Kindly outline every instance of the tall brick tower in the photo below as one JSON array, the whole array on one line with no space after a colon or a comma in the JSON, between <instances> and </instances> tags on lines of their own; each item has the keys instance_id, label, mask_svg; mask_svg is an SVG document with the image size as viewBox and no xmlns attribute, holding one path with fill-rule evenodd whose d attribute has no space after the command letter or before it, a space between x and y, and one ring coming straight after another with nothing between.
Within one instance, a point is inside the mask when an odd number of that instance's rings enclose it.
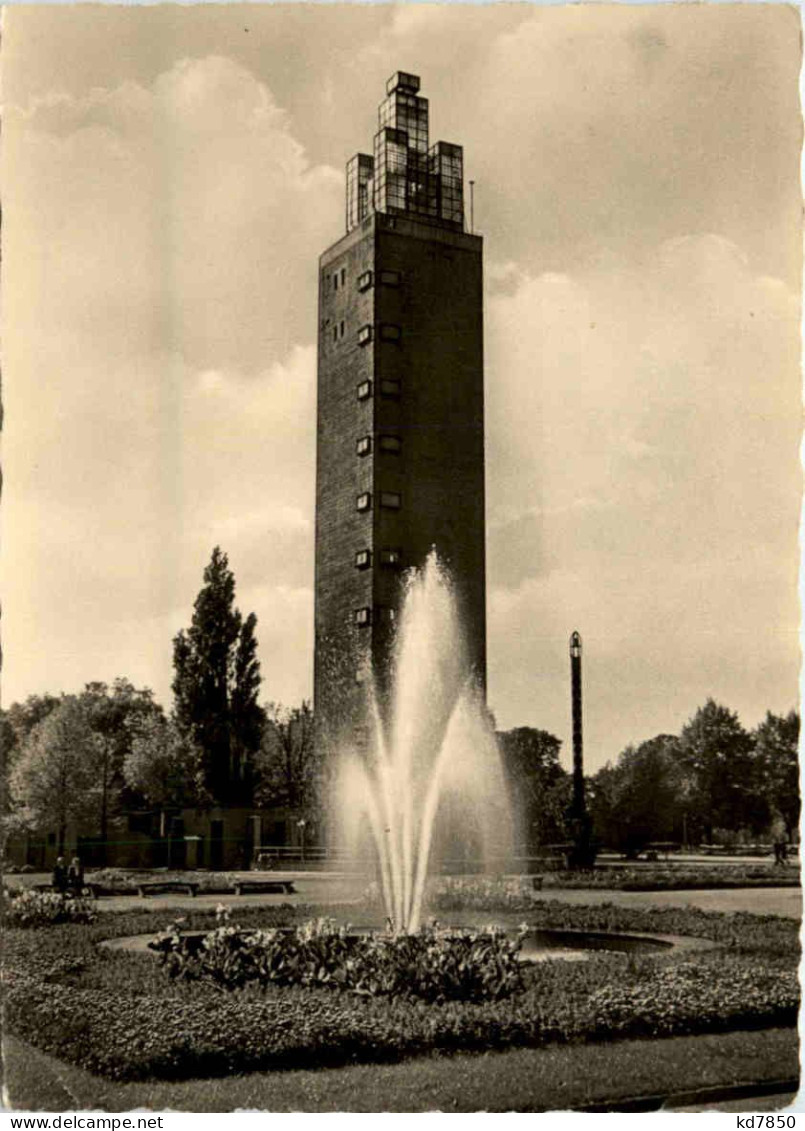
<instances>
[{"instance_id":1,"label":"tall brick tower","mask_svg":"<svg viewBox=\"0 0 805 1131\"><path fill-rule=\"evenodd\" d=\"M329 744L360 723L365 667L370 662L381 682L405 569L422 564L434 546L451 571L459 601L469 658L483 687L486 673L482 268L482 238L464 230L463 148L441 141L428 145L428 100L419 96L420 79L399 71L388 81L374 141L374 156L359 153L347 164L346 233L320 257L319 302L314 704L319 740Z\"/></svg>"}]
</instances>

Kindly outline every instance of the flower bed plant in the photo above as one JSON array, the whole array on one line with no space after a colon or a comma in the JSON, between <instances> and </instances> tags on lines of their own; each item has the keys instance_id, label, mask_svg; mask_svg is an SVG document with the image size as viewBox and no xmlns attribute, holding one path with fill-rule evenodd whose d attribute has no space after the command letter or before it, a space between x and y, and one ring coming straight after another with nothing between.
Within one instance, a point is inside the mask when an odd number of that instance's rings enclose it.
<instances>
[{"instance_id":1,"label":"flower bed plant","mask_svg":"<svg viewBox=\"0 0 805 1131\"><path fill-rule=\"evenodd\" d=\"M522 988L521 967L518 958L523 932L512 938L494 927L484 931L444 929L434 924L413 935L372 932L358 935L332 918L320 918L297 928L249 931L230 923L228 909L218 908L218 926L200 940L192 940L180 931L181 923L173 924L151 943L172 978L205 981L223 990L239 990L250 984L324 986L366 995L418 998L425 1001L466 1000L497 1000Z\"/></svg>"},{"instance_id":2,"label":"flower bed plant","mask_svg":"<svg viewBox=\"0 0 805 1131\"><path fill-rule=\"evenodd\" d=\"M53 892L40 892L29 890L18 892L12 892L2 889L2 917L6 927L33 928L48 927L64 923L90 923L95 917L95 912L90 901Z\"/></svg>"},{"instance_id":3,"label":"flower bed plant","mask_svg":"<svg viewBox=\"0 0 805 1131\"><path fill-rule=\"evenodd\" d=\"M5 938L6 1018L8 1029L48 1053L119 1079L184 1078L279 1067L319 1066L362 1060L386 1060L434 1050L485 1049L631 1037L685 1034L796 1023L799 994L797 923L771 917L721 915L676 908L629 911L612 907L574 907L547 901L527 914L530 926L703 935L718 941L718 948L706 953L639 956L599 953L584 962L551 961L524 968L521 989L491 1001L446 1000L426 1002L412 996L370 996L327 985L293 986L247 979L242 988L224 994L208 979L170 981L153 957L96 949L101 938L155 931L164 924L164 914L153 911L104 916L91 925L64 924L42 932L8 930ZM241 908L241 923L265 929L299 919L292 909ZM186 925L192 930L216 927L211 913L192 912Z\"/></svg>"}]
</instances>

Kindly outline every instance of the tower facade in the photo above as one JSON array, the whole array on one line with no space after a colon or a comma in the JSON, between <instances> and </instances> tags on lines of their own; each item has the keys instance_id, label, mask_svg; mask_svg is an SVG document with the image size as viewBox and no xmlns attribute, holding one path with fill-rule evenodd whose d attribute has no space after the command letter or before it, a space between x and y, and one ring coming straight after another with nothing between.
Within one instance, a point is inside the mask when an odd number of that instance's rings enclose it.
<instances>
[{"instance_id":1,"label":"tower facade","mask_svg":"<svg viewBox=\"0 0 805 1131\"><path fill-rule=\"evenodd\" d=\"M459 602L469 660L482 687L486 676L482 238L464 230L463 149L443 141L428 144L428 100L419 95L419 77L399 72L390 78L380 110L373 155L357 154L347 165L346 234L320 256L319 284L314 703L319 741L333 742L360 723L368 664L382 684L406 569L422 565L433 547L449 568Z\"/></svg>"}]
</instances>

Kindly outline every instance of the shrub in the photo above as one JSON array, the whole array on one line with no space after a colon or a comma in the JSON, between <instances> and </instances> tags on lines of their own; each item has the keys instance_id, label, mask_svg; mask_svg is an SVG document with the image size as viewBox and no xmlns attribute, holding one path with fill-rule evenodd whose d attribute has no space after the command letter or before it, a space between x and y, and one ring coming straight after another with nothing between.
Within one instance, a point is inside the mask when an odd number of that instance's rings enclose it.
<instances>
[{"instance_id":1,"label":"shrub","mask_svg":"<svg viewBox=\"0 0 805 1131\"><path fill-rule=\"evenodd\" d=\"M340 925L333 919L321 918L295 929L246 932L229 922L228 911L219 907L219 926L199 941L182 934L180 922L172 925L149 944L160 956L171 977L206 981L225 990L241 989L249 983L332 987L366 995L414 997L427 1001L462 1000L495 1000L522 988L519 954L521 935L511 939L495 928L483 932L440 929L435 923L416 934L352 934L348 925Z\"/></svg>"},{"instance_id":2,"label":"shrub","mask_svg":"<svg viewBox=\"0 0 805 1131\"><path fill-rule=\"evenodd\" d=\"M26 928L39 928L64 923L91 923L95 917L95 911L89 901L52 892L40 892L28 890L17 893L4 889L2 896L3 919L7 925Z\"/></svg>"}]
</instances>

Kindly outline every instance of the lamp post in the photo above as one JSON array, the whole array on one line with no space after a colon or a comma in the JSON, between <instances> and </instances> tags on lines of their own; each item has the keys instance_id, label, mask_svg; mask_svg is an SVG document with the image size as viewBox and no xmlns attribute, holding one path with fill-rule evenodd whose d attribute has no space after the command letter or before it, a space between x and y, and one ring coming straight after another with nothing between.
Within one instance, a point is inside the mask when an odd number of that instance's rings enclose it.
<instances>
[{"instance_id":1,"label":"lamp post","mask_svg":"<svg viewBox=\"0 0 805 1131\"><path fill-rule=\"evenodd\" d=\"M573 833L573 847L570 854L571 867L585 869L593 866L595 851L592 844L592 828L586 805L583 766L582 685L581 661L582 657L582 640L577 630L570 635L569 647L571 672L572 739L573 747L573 794L570 814Z\"/></svg>"},{"instance_id":2,"label":"lamp post","mask_svg":"<svg viewBox=\"0 0 805 1131\"><path fill-rule=\"evenodd\" d=\"M570 637L569 647L571 666L572 737L573 751L573 818L581 819L586 811L583 766L582 692L581 669L582 644L580 634L575 630Z\"/></svg>"}]
</instances>

